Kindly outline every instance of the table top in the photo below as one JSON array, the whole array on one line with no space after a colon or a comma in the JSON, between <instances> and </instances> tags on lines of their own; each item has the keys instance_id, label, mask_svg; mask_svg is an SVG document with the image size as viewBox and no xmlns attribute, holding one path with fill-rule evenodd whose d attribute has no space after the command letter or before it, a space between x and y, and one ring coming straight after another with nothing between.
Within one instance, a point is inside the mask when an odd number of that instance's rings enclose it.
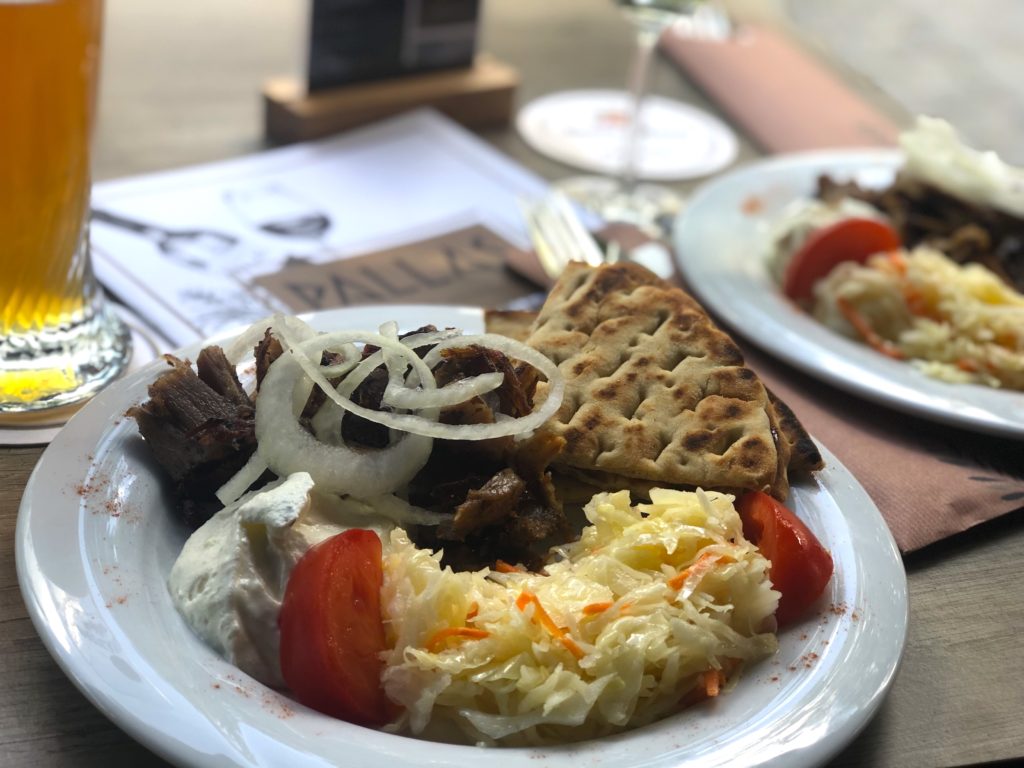
<instances>
[{"instance_id":1,"label":"table top","mask_svg":"<svg viewBox=\"0 0 1024 768\"><path fill-rule=\"evenodd\" d=\"M1019 552L1024 545L1024 516L1019 511L905 558L910 594L910 627L905 656L892 690L874 720L832 764L836 766L948 766L1024 757L1024 665L1020 664L1020 632L1024 627L1024 580L1020 579ZM259 12L243 0L157 2L153 0L108 0L104 77L97 142L96 177L102 179L236 156L263 148L259 88L266 77L297 71L304 21L294 2L261 3ZM13 547L17 508L41 447L0 448L0 680L0 765L99 766L110 763L149 766L163 763L119 730L75 689L48 655L29 621L16 580ZM517 67L522 75L519 104L543 93L579 87L616 87L624 81L632 46L632 35L610 4L591 0L497 0L486 4L482 48ZM548 179L568 175L572 170L536 155L509 128L483 133L485 139ZM656 63L652 91L709 107L670 64ZM741 138L741 160L758 157L757 149Z\"/></svg>"}]
</instances>

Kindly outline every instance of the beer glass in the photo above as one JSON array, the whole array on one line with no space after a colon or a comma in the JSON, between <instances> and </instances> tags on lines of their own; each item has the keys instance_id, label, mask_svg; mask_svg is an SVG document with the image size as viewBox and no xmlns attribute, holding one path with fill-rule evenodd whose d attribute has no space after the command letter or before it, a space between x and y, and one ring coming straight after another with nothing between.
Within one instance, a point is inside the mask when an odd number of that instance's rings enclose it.
<instances>
[{"instance_id":1,"label":"beer glass","mask_svg":"<svg viewBox=\"0 0 1024 768\"><path fill-rule=\"evenodd\" d=\"M70 405L88 398L122 371L130 354L130 334L109 306L91 270L88 230L90 191L90 143L95 107L103 0L0 0L0 416Z\"/></svg>"}]
</instances>

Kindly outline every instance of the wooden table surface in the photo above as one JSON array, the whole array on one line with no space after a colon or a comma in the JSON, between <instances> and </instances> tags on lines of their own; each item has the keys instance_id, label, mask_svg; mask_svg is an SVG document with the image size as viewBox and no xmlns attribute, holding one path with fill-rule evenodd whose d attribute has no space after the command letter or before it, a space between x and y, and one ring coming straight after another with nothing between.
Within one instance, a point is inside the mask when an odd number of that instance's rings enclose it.
<instances>
[{"instance_id":1,"label":"wooden table surface","mask_svg":"<svg viewBox=\"0 0 1024 768\"><path fill-rule=\"evenodd\" d=\"M1024 587L1019 553L1024 549L1024 515L1018 512L906 558L911 605L911 622L905 656L892 691L867 729L832 763L837 766L951 766L1024 757L1024 659L1021 652L1024 629ZM299 5L293 1L195 0L108 0L105 66L95 169L98 180L236 156L262 148L259 88L265 77L298 71L303 22ZM13 545L18 503L41 448L0 448L0 766L155 766L163 763L124 734L78 692L49 657L29 621L16 580ZM596 0L492 0L486 4L483 48L518 67L523 79L519 103L545 92L581 87L617 87L623 82L631 48L631 33L607 2ZM487 140L546 177L559 178L572 170L534 154L510 129L484 133ZM706 106L672 67L662 61L655 67L653 91ZM758 152L744 141L741 159L756 157Z\"/></svg>"}]
</instances>

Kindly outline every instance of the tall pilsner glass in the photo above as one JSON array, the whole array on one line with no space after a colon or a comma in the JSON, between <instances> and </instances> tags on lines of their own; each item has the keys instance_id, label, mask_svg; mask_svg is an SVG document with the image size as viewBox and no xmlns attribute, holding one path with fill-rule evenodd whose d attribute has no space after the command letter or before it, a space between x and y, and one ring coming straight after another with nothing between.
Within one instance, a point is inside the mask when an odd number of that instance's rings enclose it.
<instances>
[{"instance_id":1,"label":"tall pilsner glass","mask_svg":"<svg viewBox=\"0 0 1024 768\"><path fill-rule=\"evenodd\" d=\"M88 397L122 371L130 354L130 334L105 300L91 269L88 232L90 189L90 144L95 108L103 0L0 0L0 416L73 404Z\"/></svg>"}]
</instances>

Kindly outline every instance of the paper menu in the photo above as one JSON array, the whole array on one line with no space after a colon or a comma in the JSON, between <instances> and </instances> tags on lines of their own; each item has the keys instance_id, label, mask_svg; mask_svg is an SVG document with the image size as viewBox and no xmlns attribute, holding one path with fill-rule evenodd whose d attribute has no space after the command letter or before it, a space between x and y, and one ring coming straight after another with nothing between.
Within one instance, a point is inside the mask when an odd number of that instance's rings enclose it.
<instances>
[{"instance_id":1,"label":"paper menu","mask_svg":"<svg viewBox=\"0 0 1024 768\"><path fill-rule=\"evenodd\" d=\"M256 277L251 284L294 312L305 312L337 307L373 304L452 304L479 303L493 307L504 307L536 292L536 285L510 270L510 265L523 261L527 253L515 247L485 227L475 225L439 236L350 258L317 264L287 266L275 273Z\"/></svg>"},{"instance_id":2,"label":"paper menu","mask_svg":"<svg viewBox=\"0 0 1024 768\"><path fill-rule=\"evenodd\" d=\"M437 112L420 110L324 141L297 145L213 164L97 184L94 188L91 239L98 278L119 298L175 344L184 344L251 321L283 307L270 293L259 289L258 278L291 266L322 263L418 241L481 225L518 248L526 248L529 240L517 200L544 194L545 182Z\"/></svg>"}]
</instances>

